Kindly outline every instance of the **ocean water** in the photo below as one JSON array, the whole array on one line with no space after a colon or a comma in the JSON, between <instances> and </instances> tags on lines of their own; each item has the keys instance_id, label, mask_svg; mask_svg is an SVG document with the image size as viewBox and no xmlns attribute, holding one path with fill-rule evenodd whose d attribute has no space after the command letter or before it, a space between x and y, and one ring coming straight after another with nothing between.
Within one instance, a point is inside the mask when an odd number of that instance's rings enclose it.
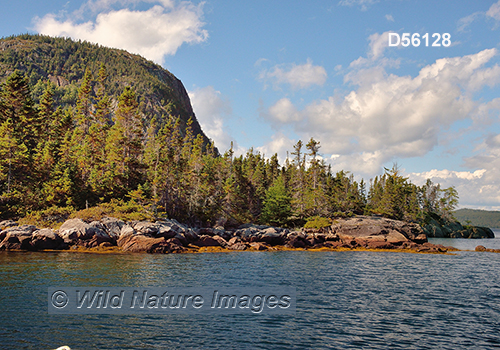
<instances>
[{"instance_id":1,"label":"ocean water","mask_svg":"<svg viewBox=\"0 0 500 350\"><path fill-rule=\"evenodd\" d=\"M500 229L491 229L495 235L495 239L465 239L443 238L430 238L429 242L436 244L442 244L446 246L451 246L461 250L470 250L474 251L477 246L481 245L489 249L500 249Z\"/></svg>"},{"instance_id":2,"label":"ocean water","mask_svg":"<svg viewBox=\"0 0 500 350\"><path fill-rule=\"evenodd\" d=\"M500 347L500 254L466 251L451 255L416 254L383 252L330 252L283 251L279 252L245 252L167 255L103 255L65 252L43 253L0 253L0 349L53 349L66 344L73 349L461 349L491 349ZM49 315L47 311L47 288L51 286L194 287L212 286L223 287L263 287L267 285L294 286L297 292L296 315L235 314L214 315Z\"/></svg>"}]
</instances>

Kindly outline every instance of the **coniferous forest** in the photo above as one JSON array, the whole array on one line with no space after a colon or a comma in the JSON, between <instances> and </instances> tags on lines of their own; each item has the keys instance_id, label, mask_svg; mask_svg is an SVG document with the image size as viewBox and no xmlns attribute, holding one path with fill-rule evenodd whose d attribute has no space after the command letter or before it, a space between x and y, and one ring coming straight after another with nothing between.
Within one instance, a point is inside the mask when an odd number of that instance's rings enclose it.
<instances>
[{"instance_id":1,"label":"coniferous forest","mask_svg":"<svg viewBox=\"0 0 500 350\"><path fill-rule=\"evenodd\" d=\"M38 213L67 213L98 206L132 208L153 217L169 217L194 226L235 225L248 222L263 223L278 226L300 226L315 219L360 214L375 214L408 221L423 222L430 216L437 215L447 220L452 219L452 211L458 203L458 195L454 188L443 189L429 180L421 187L404 178L396 165L368 182L355 180L354 175L345 171L335 172L321 159L321 143L314 139L296 142L289 156L281 165L276 154L269 157L251 149L244 155L236 156L231 148L220 153L201 131L194 116L183 119L181 114L174 113L177 106L167 99L159 109L145 98L144 87L141 83L110 83L110 73L117 70L108 59L93 63L98 69L83 69L82 76L62 72L61 63L74 58L62 55L66 59L59 62L54 58L52 72L58 69L71 84L63 87L55 84L44 74L50 69L23 65L5 75L5 79L0 88L0 217L17 218ZM60 44L79 46L68 39L58 39ZM37 37L44 42L57 39ZM96 48L86 42L87 47L91 52Z\"/></svg>"}]
</instances>

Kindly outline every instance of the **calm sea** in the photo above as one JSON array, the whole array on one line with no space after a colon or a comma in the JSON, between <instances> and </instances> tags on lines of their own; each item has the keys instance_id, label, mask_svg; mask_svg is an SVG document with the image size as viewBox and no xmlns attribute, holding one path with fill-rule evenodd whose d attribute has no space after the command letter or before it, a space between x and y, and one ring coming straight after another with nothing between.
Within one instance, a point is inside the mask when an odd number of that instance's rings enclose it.
<instances>
[{"instance_id":1,"label":"calm sea","mask_svg":"<svg viewBox=\"0 0 500 350\"><path fill-rule=\"evenodd\" d=\"M468 251L452 255L437 255L373 252L247 252L170 255L101 255L63 252L55 253L0 253L0 349L52 349L67 344L73 349L378 349L490 349L500 347L500 254ZM267 285L294 286L297 291L297 306L295 315L106 315L49 315L47 311L47 287L52 286L114 286L125 287L166 286L182 288L207 286L251 288ZM469 241L473 250L480 241ZM500 240L489 240L489 248Z\"/></svg>"}]
</instances>

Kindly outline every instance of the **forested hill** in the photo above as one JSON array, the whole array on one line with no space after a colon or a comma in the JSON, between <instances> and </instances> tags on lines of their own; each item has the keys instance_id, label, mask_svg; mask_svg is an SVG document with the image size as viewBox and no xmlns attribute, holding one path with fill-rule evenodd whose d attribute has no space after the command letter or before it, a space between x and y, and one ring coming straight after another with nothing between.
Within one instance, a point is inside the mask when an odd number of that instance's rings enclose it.
<instances>
[{"instance_id":1,"label":"forested hill","mask_svg":"<svg viewBox=\"0 0 500 350\"><path fill-rule=\"evenodd\" d=\"M460 209L453 212L456 219L464 225L468 224L492 228L500 228L500 211L491 211L468 209Z\"/></svg>"},{"instance_id":2,"label":"forested hill","mask_svg":"<svg viewBox=\"0 0 500 350\"><path fill-rule=\"evenodd\" d=\"M54 105L64 107L76 105L78 91L87 69L96 81L102 64L106 67L107 77L102 83L107 95L111 96L112 104L116 109L118 99L126 86L132 87L141 103L139 107L146 122L155 117L160 126L170 118L174 120L179 118L181 131L185 130L188 119L193 119L191 127L195 136L199 134L203 136L206 145L209 141L195 117L186 91L182 83L171 73L160 66L137 55L131 54L123 50L113 49L81 41L76 42L70 39L27 34L0 39L0 82L4 82L16 69L23 72L28 78L35 104L38 103L46 88L47 82L50 81L57 86L54 96ZM97 84L93 82L93 89L97 90Z\"/></svg>"},{"instance_id":3,"label":"forested hill","mask_svg":"<svg viewBox=\"0 0 500 350\"><path fill-rule=\"evenodd\" d=\"M88 219L96 220L103 216L126 215L127 220L142 220L146 218L171 218L196 226L238 227L241 223L256 222L279 226L298 227L310 222L313 227L327 227L335 217L362 214L375 214L395 219L415 222L448 221L458 201L458 194L454 188L443 189L429 180L422 186L415 185L402 175L396 166L367 183L355 180L354 175L344 171L333 172L321 157L320 142L312 138L307 142L297 141L284 163L279 165L277 153L268 158L250 148L245 155L236 156L231 148L221 155L202 133L192 111L188 96L180 81L157 65L124 51L105 48L92 44L39 36L24 35L0 40L0 218L41 218L46 221L55 221L84 210Z\"/></svg>"}]
</instances>

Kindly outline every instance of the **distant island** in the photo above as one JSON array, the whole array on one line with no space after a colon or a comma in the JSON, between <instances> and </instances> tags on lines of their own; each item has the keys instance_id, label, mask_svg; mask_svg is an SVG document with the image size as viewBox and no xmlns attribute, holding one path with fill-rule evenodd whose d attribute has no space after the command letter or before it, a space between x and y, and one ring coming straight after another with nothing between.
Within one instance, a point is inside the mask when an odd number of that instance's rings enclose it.
<instances>
[{"instance_id":1,"label":"distant island","mask_svg":"<svg viewBox=\"0 0 500 350\"><path fill-rule=\"evenodd\" d=\"M491 211L472 209L465 209L460 209L453 212L454 217L463 225L468 225L481 226L499 229L500 227L500 211Z\"/></svg>"},{"instance_id":2,"label":"distant island","mask_svg":"<svg viewBox=\"0 0 500 350\"><path fill-rule=\"evenodd\" d=\"M268 157L250 148L245 155L236 156L232 148L221 154L201 129L181 81L161 67L139 56L89 43L37 35L22 35L0 39L0 218L9 222L8 228L18 224L56 228L72 217L85 220L81 226L109 216L130 223L172 220L197 229L216 228L233 232L246 223L289 229L324 229L338 220L361 216L382 218L420 225L428 236L476 238L484 236L483 232L455 223L453 211L458 203L458 193L453 187L443 188L429 180L421 187L411 183L395 166L369 181L356 181L354 175L345 171L333 172L320 155L321 143L313 138L306 142L298 141L282 165L275 154Z\"/></svg>"}]
</instances>

